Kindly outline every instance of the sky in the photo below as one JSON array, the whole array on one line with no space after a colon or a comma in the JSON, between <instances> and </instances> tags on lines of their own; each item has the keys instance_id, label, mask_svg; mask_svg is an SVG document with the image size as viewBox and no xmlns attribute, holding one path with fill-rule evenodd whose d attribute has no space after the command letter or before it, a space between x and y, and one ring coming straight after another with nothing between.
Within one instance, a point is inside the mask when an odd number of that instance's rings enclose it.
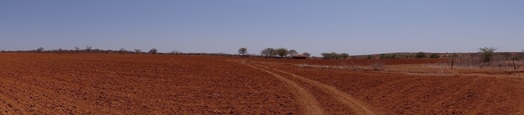
<instances>
[{"instance_id":1,"label":"sky","mask_svg":"<svg viewBox=\"0 0 524 115\"><path fill-rule=\"evenodd\" d=\"M73 49L79 47L92 46L93 48L118 50L122 48L129 50L140 49L144 51L155 48L162 52L178 51L200 53L236 53L239 48L246 47L249 54L259 54L261 50L268 47L294 49L300 52L309 52L315 55L325 52L347 53L354 55L399 52L478 52L479 47L494 47L501 51L521 52L524 48L524 1L517 0L377 0L0 0L0 50L32 50L42 47L47 50L52 49Z\"/></svg>"}]
</instances>

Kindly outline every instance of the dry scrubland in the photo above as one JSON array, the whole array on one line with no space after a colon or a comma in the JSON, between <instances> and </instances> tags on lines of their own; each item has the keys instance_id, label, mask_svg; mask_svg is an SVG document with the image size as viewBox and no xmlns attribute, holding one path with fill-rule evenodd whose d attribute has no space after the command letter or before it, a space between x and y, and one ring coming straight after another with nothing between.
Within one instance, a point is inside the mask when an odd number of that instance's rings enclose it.
<instances>
[{"instance_id":1,"label":"dry scrubland","mask_svg":"<svg viewBox=\"0 0 524 115\"><path fill-rule=\"evenodd\" d=\"M60 114L211 114L251 114L255 113L278 114L401 114L524 114L524 70L462 68L448 69L446 59L406 59L384 60L300 60L206 56L162 55L116 54L42 54L20 53L0 53L0 114L31 114L35 113ZM384 71L373 71L370 66L379 61L385 64ZM300 65L319 65L317 66L298 66Z\"/></svg>"}]
</instances>

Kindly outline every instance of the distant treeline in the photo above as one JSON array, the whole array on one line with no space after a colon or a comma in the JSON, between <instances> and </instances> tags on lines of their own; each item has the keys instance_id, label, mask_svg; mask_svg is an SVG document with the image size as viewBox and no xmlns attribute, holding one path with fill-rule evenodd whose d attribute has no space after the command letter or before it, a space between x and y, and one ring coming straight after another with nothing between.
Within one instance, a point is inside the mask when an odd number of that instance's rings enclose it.
<instances>
[{"instance_id":1,"label":"distant treeline","mask_svg":"<svg viewBox=\"0 0 524 115\"><path fill-rule=\"evenodd\" d=\"M177 50L169 52L159 52L154 48L150 50L147 52L142 51L138 49L134 49L133 51L125 50L126 49L114 50L93 49L90 47L88 47L84 49L75 48L77 49L64 49L44 50L43 48L39 48L35 50L21 50L13 51L1 50L0 53L45 53L66 54L82 53L103 54L145 54L166 55L191 55L212 56L218 56L235 57L242 56L237 54L217 53L185 53ZM242 57L264 58L266 56L256 55L246 55Z\"/></svg>"}]
</instances>

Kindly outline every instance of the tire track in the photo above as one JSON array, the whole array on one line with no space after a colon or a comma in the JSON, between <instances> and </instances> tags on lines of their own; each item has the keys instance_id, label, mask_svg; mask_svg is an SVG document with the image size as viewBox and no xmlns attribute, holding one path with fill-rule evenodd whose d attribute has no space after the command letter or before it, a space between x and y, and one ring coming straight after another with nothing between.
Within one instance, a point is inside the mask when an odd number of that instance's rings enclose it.
<instances>
[{"instance_id":1,"label":"tire track","mask_svg":"<svg viewBox=\"0 0 524 115\"><path fill-rule=\"evenodd\" d=\"M292 77L303 81L309 84L314 86L326 90L321 90L323 91L327 94L331 95L332 97L336 99L343 104L350 108L352 108L355 113L361 115L373 115L377 114L368 107L368 106L346 93L336 88L335 87L320 83L320 82L308 79L293 73L288 72L276 69L272 69L272 70L287 74L292 75ZM269 69L270 68L260 65L256 65L263 68Z\"/></svg>"},{"instance_id":2,"label":"tire track","mask_svg":"<svg viewBox=\"0 0 524 115\"><path fill-rule=\"evenodd\" d=\"M303 112L303 114L318 115L323 115L324 111L321 107L319 103L314 96L310 91L302 87L298 84L289 79L286 78L278 74L269 71L265 69L259 68L255 66L244 63L241 64L243 64L250 67L258 70L263 71L272 75L278 79L286 84L288 88L295 97L297 97L297 101L301 108L300 108Z\"/></svg>"}]
</instances>

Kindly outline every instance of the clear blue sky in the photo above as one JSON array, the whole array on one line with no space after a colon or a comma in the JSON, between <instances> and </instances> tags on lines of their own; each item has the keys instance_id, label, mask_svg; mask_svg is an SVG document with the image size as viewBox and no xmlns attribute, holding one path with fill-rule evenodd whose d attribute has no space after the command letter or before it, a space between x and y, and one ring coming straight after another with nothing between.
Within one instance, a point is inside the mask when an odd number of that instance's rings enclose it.
<instances>
[{"instance_id":1,"label":"clear blue sky","mask_svg":"<svg viewBox=\"0 0 524 115\"><path fill-rule=\"evenodd\" d=\"M385 0L381 1L371 0L329 0L177 0L20 0L0 0L0 50L31 50L40 47L47 49L72 49L76 46L83 48L88 45L101 49L117 49L124 48L128 50L139 49L146 51L152 48L156 48L162 52L177 50L184 52L231 53L237 53L237 48L246 47L249 53L259 54L260 50L266 47L295 49L300 52L311 52L314 56L324 52L348 53L352 55L394 52L477 52L479 47L496 47L501 51L522 51L524 47L524 0L516 0Z\"/></svg>"}]
</instances>

